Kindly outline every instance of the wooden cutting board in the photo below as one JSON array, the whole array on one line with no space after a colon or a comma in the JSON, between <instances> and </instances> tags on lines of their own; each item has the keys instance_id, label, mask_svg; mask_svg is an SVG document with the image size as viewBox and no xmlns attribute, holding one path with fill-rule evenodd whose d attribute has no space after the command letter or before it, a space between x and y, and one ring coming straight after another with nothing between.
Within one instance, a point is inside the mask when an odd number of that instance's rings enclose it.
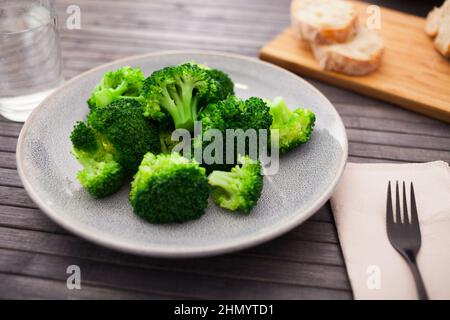
<instances>
[{"instance_id":1,"label":"wooden cutting board","mask_svg":"<svg viewBox=\"0 0 450 320\"><path fill-rule=\"evenodd\" d=\"M260 50L260 58L281 66L294 72L363 94L390 102L398 105L445 121L450 122L450 60L446 60L434 49L433 41L424 33L425 19L386 8L381 8L381 28L380 32L385 42L385 52L382 64L379 70L369 75L360 77L354 77L321 70L311 53L307 44L295 38L290 26ZM359 12L360 22L365 23L368 16L366 11L369 4L356 1L352 1Z\"/></svg>"}]
</instances>

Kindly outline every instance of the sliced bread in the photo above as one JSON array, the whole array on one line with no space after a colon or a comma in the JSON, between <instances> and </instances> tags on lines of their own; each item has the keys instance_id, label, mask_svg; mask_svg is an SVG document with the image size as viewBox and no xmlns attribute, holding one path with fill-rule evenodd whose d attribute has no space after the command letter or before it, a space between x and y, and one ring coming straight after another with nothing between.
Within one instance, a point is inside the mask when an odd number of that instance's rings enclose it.
<instances>
[{"instance_id":1,"label":"sliced bread","mask_svg":"<svg viewBox=\"0 0 450 320\"><path fill-rule=\"evenodd\" d=\"M434 38L437 34L439 29L440 23L441 22L442 8L438 7L435 7L428 15L426 21L425 31L429 36Z\"/></svg>"},{"instance_id":2,"label":"sliced bread","mask_svg":"<svg viewBox=\"0 0 450 320\"><path fill-rule=\"evenodd\" d=\"M429 36L433 38L437 36L441 25L442 20L444 19L446 15L450 14L450 0L446 0L442 6L440 7L434 7L432 11L431 10L427 16L426 22L425 31Z\"/></svg>"},{"instance_id":3,"label":"sliced bread","mask_svg":"<svg viewBox=\"0 0 450 320\"><path fill-rule=\"evenodd\" d=\"M434 43L436 48L442 55L446 57L450 57L450 0L446 0L441 7L436 7L428 14L426 22L425 32L431 37L435 38Z\"/></svg>"},{"instance_id":4,"label":"sliced bread","mask_svg":"<svg viewBox=\"0 0 450 320\"><path fill-rule=\"evenodd\" d=\"M327 45L321 45L313 44L311 45L315 58L324 70L338 72L350 75L365 75L374 71L380 66L384 49L383 41L376 31L367 29L366 27L361 27L355 38L346 43Z\"/></svg>"},{"instance_id":5,"label":"sliced bread","mask_svg":"<svg viewBox=\"0 0 450 320\"><path fill-rule=\"evenodd\" d=\"M447 14L442 17L438 32L438 33L434 41L435 46L438 51L445 57L450 58L450 6Z\"/></svg>"},{"instance_id":6,"label":"sliced bread","mask_svg":"<svg viewBox=\"0 0 450 320\"><path fill-rule=\"evenodd\" d=\"M293 0L291 4L291 20L294 33L301 38L315 44L322 44L341 43L349 41L356 35L358 27L358 22L357 13L354 7L351 3L339 0Z\"/></svg>"}]
</instances>

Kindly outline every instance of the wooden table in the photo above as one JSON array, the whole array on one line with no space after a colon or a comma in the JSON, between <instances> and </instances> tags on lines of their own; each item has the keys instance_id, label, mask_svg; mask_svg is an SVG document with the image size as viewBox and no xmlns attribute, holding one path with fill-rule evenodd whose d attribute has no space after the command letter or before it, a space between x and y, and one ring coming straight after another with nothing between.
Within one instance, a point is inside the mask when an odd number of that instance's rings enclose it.
<instances>
[{"instance_id":1,"label":"wooden table","mask_svg":"<svg viewBox=\"0 0 450 320\"><path fill-rule=\"evenodd\" d=\"M28 197L17 175L15 157L16 142L22 125L0 118L0 298L196 298L237 299L246 298L309 299L314 298L351 299L352 295L329 204L325 206L308 221L288 234L261 246L233 254L205 259L177 260L152 259L121 254L96 246L66 232L49 220ZM288 0L229 1L179 0L132 1L64 0L57 1L61 17L62 32L61 37L66 77L70 78L97 65L119 58L147 52L172 49L205 49L232 52L256 57L259 48L288 24ZM333 102L343 119L348 131L350 162L420 162L436 160L450 161L450 125L381 102L344 91L315 81L310 81ZM429 10L432 4L428 1L375 1L381 4L423 15ZM82 30L65 30L66 6L75 3L81 7ZM66 285L68 265L77 265L81 267L82 290L67 290Z\"/></svg>"}]
</instances>

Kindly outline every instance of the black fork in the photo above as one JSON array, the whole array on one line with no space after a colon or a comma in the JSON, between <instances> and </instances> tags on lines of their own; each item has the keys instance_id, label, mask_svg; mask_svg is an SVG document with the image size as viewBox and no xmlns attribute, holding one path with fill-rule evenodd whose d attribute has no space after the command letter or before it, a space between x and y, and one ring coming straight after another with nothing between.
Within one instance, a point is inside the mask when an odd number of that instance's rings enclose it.
<instances>
[{"instance_id":1,"label":"black fork","mask_svg":"<svg viewBox=\"0 0 450 320\"><path fill-rule=\"evenodd\" d=\"M387 198L387 208L386 212L387 232L391 245L404 257L410 267L414 277L420 301L421 300L428 300L428 296L420 273L417 265L416 258L421 246L421 235L417 212L413 183L411 182L410 200L411 218L409 218L408 213L405 182L403 182L403 214L401 211L400 206L399 185L397 180L396 185L396 204L395 221L393 211L391 191L391 181L388 185Z\"/></svg>"}]
</instances>

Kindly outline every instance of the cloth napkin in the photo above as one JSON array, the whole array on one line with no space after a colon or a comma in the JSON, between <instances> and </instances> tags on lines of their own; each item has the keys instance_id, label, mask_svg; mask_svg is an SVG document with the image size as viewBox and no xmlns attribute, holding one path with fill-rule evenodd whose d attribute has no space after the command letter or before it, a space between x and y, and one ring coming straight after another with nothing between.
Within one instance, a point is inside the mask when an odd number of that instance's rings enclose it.
<instances>
[{"instance_id":1,"label":"cloth napkin","mask_svg":"<svg viewBox=\"0 0 450 320\"><path fill-rule=\"evenodd\" d=\"M401 182L405 181L407 185L407 198L409 204L409 183L413 181L422 237L422 244L417 260L430 299L450 299L450 167L446 162L438 161L429 163L413 164L362 164L348 163L343 175L331 199L331 204L343 253L355 299L417 299L415 283L409 267L404 260L391 245L387 237L386 224L386 201L388 180L399 182L401 192ZM394 209L395 207L395 197L393 192Z\"/></svg>"}]
</instances>

